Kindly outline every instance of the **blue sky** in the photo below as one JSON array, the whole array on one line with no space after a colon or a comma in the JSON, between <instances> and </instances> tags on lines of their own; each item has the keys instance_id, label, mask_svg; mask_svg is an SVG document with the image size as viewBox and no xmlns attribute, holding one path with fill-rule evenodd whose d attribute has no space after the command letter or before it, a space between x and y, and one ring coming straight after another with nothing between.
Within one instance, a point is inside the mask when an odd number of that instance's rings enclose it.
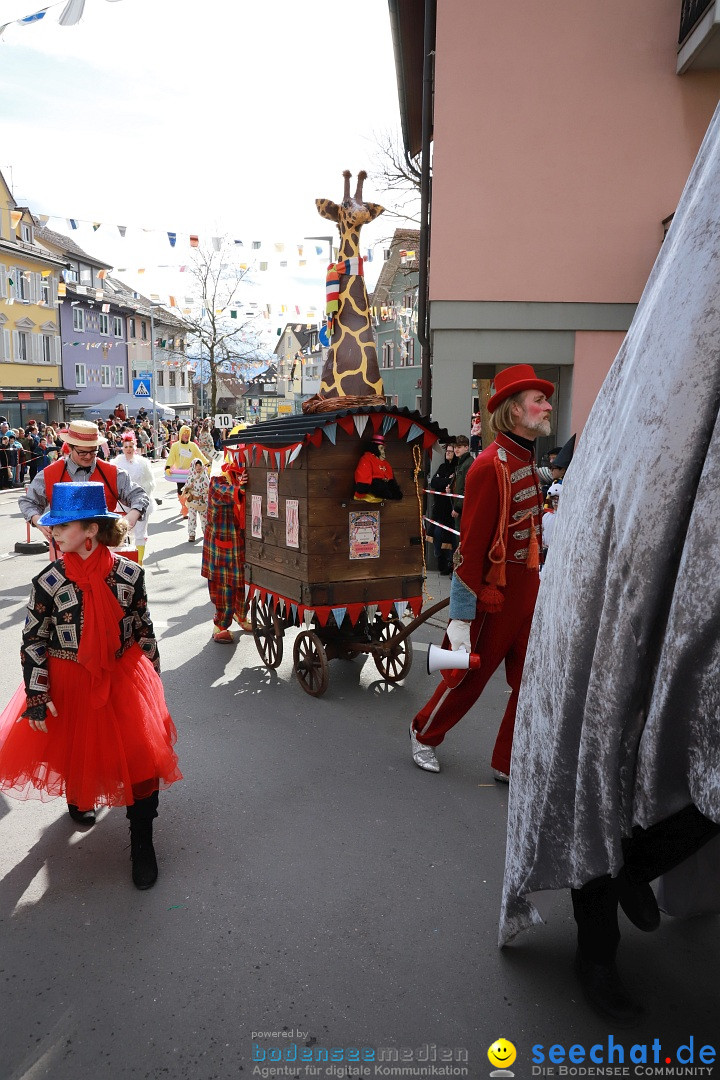
<instances>
[{"instance_id":1,"label":"blue sky","mask_svg":"<svg viewBox=\"0 0 720 1080\"><path fill-rule=\"evenodd\" d=\"M145 292L184 287L168 281L167 271L152 279L153 264L190 261L181 235L174 251L167 245L164 230L283 242L289 250L307 235L332 233L334 227L317 215L313 201L317 196L342 197L342 169L371 169L377 132L400 127L387 1L265 0L263 4L241 0L127 0L86 0L85 18L75 28L57 26L57 7L36 25L9 27L0 40L0 166L18 197L36 211L106 223L95 233L85 225L72 235L80 245L117 266L148 267L140 285ZM276 303L322 304L322 260L301 270L270 273L257 287ZM381 217L362 233L369 246L391 235L395 223ZM0 23L33 7L16 0L0 0ZM367 183L365 196L382 202L379 192ZM128 225L127 239L121 241L114 224ZM49 223L63 232L62 220Z\"/></svg>"}]
</instances>

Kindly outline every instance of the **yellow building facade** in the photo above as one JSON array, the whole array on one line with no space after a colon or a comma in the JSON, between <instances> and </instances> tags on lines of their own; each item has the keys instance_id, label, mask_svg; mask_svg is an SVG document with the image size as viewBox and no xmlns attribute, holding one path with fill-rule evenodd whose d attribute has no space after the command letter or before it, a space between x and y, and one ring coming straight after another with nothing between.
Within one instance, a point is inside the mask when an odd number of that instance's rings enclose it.
<instances>
[{"instance_id":1,"label":"yellow building facade","mask_svg":"<svg viewBox=\"0 0 720 1080\"><path fill-rule=\"evenodd\" d=\"M18 206L4 178L0 172L0 413L7 416L12 426L25 425L29 419L56 421L62 418L64 393L62 388L61 341L59 327L58 292L63 261L38 245L35 240L36 221L28 208Z\"/></svg>"}]
</instances>

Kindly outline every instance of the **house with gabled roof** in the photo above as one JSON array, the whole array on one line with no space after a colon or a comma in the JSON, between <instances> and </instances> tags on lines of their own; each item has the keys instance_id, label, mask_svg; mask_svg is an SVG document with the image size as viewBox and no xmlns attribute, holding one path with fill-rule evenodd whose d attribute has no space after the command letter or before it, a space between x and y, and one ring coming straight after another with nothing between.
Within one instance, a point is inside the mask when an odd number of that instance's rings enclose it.
<instances>
[{"instance_id":1,"label":"house with gabled roof","mask_svg":"<svg viewBox=\"0 0 720 1080\"><path fill-rule=\"evenodd\" d=\"M388 405L404 407L413 410L421 410L421 388L420 343L417 336L418 260L420 235L417 229L395 229L385 261L370 300L371 311L384 392Z\"/></svg>"},{"instance_id":2,"label":"house with gabled roof","mask_svg":"<svg viewBox=\"0 0 720 1080\"><path fill-rule=\"evenodd\" d=\"M14 426L24 426L32 419L58 423L64 416L64 399L67 393L62 380L58 290L65 259L41 247L37 241L38 223L29 208L18 206L6 181L0 172L0 410Z\"/></svg>"}]
</instances>

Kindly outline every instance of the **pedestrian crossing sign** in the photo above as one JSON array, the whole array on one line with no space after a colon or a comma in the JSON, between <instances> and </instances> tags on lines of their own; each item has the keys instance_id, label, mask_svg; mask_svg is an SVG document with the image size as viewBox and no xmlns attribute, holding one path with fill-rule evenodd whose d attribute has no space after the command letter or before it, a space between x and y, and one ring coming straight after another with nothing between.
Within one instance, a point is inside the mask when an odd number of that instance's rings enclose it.
<instances>
[{"instance_id":1,"label":"pedestrian crossing sign","mask_svg":"<svg viewBox=\"0 0 720 1080\"><path fill-rule=\"evenodd\" d=\"M142 397L149 398L151 395L151 382L150 378L133 378L133 395L136 397Z\"/></svg>"}]
</instances>

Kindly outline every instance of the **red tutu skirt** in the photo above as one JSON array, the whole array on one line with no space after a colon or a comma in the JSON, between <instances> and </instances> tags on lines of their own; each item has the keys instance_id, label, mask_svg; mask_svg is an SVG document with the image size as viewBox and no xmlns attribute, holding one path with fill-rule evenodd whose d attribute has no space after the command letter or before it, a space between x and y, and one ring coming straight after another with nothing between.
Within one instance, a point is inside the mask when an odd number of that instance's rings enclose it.
<instances>
[{"instance_id":1,"label":"red tutu skirt","mask_svg":"<svg viewBox=\"0 0 720 1080\"><path fill-rule=\"evenodd\" d=\"M0 791L19 799L38 798L44 801L64 794L68 802L85 809L95 806L126 806L182 779L173 747L178 734L166 706L162 683L149 660L135 643L118 661L113 673L110 700L100 709L91 707L91 677L85 668L76 662L49 657L49 674L52 700L59 715L46 714L47 734L31 729L27 719L18 720L26 708L25 688L21 685L0 717Z\"/></svg>"}]
</instances>

